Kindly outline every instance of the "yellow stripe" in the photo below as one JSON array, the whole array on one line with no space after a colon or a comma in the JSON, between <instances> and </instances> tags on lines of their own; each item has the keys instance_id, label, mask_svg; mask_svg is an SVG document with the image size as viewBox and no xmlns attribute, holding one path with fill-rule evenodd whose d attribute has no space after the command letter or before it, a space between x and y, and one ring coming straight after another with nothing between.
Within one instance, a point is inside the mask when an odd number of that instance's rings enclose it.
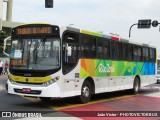
<instances>
[{"instance_id":1,"label":"yellow stripe","mask_svg":"<svg viewBox=\"0 0 160 120\"><path fill-rule=\"evenodd\" d=\"M102 34L100 33L90 31L86 30L81 30L81 34L82 33L95 36L102 37Z\"/></svg>"},{"instance_id":2,"label":"yellow stripe","mask_svg":"<svg viewBox=\"0 0 160 120\"><path fill-rule=\"evenodd\" d=\"M58 107L50 107L55 110L60 110L72 108L77 107L82 107L82 106L94 104L104 102L115 100L117 100L130 97L134 96L136 95L125 95L127 96L123 96L111 98L103 99L104 100L90 101L89 103L83 104L78 104L66 106Z\"/></svg>"},{"instance_id":3,"label":"yellow stripe","mask_svg":"<svg viewBox=\"0 0 160 120\"><path fill-rule=\"evenodd\" d=\"M27 79L28 83L43 83L48 81L52 79L51 76L41 77L27 77L19 76L15 76L11 74L9 74L9 76L13 81L22 82L26 82Z\"/></svg>"},{"instance_id":4,"label":"yellow stripe","mask_svg":"<svg viewBox=\"0 0 160 120\"><path fill-rule=\"evenodd\" d=\"M68 109L78 107L87 106L85 105L90 105L98 103L106 102L116 100L118 100L130 97L137 96L135 95L124 95L126 96L122 96L110 98L102 99L103 100L90 101L89 103L83 104L77 104L69 105L65 106L67 105L60 106L56 105L54 107L52 103L44 103L46 102L42 103L42 104L49 107L50 108L58 111L59 110ZM24 98L29 100L33 102L40 102L41 100L36 98L28 97L24 97ZM139 95L138 93L137 95Z\"/></svg>"},{"instance_id":5,"label":"yellow stripe","mask_svg":"<svg viewBox=\"0 0 160 120\"><path fill-rule=\"evenodd\" d=\"M89 103L83 104L76 104L64 106L65 105L61 106L54 106L51 104L45 103L42 105L45 105L52 109L56 110L60 110L72 108L85 106L86 105L90 105L98 103L105 102L109 101L122 99L134 96L136 95L126 95L124 96L116 97L112 98L108 98L100 100L94 101L90 101ZM36 98L28 97L23 97L33 102L40 102L41 100Z\"/></svg>"}]
</instances>

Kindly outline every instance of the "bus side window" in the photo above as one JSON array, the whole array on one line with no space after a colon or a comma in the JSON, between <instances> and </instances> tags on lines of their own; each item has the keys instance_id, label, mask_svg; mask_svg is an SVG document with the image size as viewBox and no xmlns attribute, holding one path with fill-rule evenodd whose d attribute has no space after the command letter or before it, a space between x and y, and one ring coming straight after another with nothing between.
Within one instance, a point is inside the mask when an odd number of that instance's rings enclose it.
<instances>
[{"instance_id":1,"label":"bus side window","mask_svg":"<svg viewBox=\"0 0 160 120\"><path fill-rule=\"evenodd\" d=\"M142 61L142 47L136 46L134 46L134 60L137 61Z\"/></svg>"},{"instance_id":2,"label":"bus side window","mask_svg":"<svg viewBox=\"0 0 160 120\"><path fill-rule=\"evenodd\" d=\"M90 57L90 39L89 41L88 37L84 37L83 40L84 49L83 53L83 57L87 57L86 58Z\"/></svg>"},{"instance_id":3,"label":"bus side window","mask_svg":"<svg viewBox=\"0 0 160 120\"><path fill-rule=\"evenodd\" d=\"M133 60L133 45L129 44L128 47L128 58L129 60Z\"/></svg>"},{"instance_id":4,"label":"bus side window","mask_svg":"<svg viewBox=\"0 0 160 120\"><path fill-rule=\"evenodd\" d=\"M111 42L111 59L114 59L115 58L115 54L116 46L114 42L112 40Z\"/></svg>"},{"instance_id":5,"label":"bus side window","mask_svg":"<svg viewBox=\"0 0 160 120\"><path fill-rule=\"evenodd\" d=\"M110 57L110 44L109 40L105 40L104 43L104 57L105 59L109 59Z\"/></svg>"},{"instance_id":6,"label":"bus side window","mask_svg":"<svg viewBox=\"0 0 160 120\"><path fill-rule=\"evenodd\" d=\"M96 58L96 38L92 38L91 36L90 41L90 57L92 58Z\"/></svg>"},{"instance_id":7,"label":"bus side window","mask_svg":"<svg viewBox=\"0 0 160 120\"><path fill-rule=\"evenodd\" d=\"M148 48L144 47L143 50L143 61L149 61L149 52Z\"/></svg>"},{"instance_id":8,"label":"bus side window","mask_svg":"<svg viewBox=\"0 0 160 120\"><path fill-rule=\"evenodd\" d=\"M150 60L151 62L155 62L156 60L156 51L155 53L156 50L152 48L150 48Z\"/></svg>"},{"instance_id":9,"label":"bus side window","mask_svg":"<svg viewBox=\"0 0 160 120\"><path fill-rule=\"evenodd\" d=\"M128 53L129 55L128 50L128 44L123 44L123 58L124 60L128 60Z\"/></svg>"},{"instance_id":10,"label":"bus side window","mask_svg":"<svg viewBox=\"0 0 160 120\"><path fill-rule=\"evenodd\" d=\"M118 59L119 54L118 47L118 43L114 41L112 41L111 44L111 49L112 59Z\"/></svg>"},{"instance_id":11,"label":"bus side window","mask_svg":"<svg viewBox=\"0 0 160 120\"><path fill-rule=\"evenodd\" d=\"M83 53L83 57L88 58L96 58L96 38L88 35L84 35L83 38L83 42L82 43L84 47L82 48L84 48L82 52Z\"/></svg>"},{"instance_id":12,"label":"bus side window","mask_svg":"<svg viewBox=\"0 0 160 120\"><path fill-rule=\"evenodd\" d=\"M104 52L103 54L104 50L103 47L104 43L103 45L104 41L105 40L99 39L98 38L97 44L98 42L97 49L97 58L102 59L100 58L104 58Z\"/></svg>"},{"instance_id":13,"label":"bus side window","mask_svg":"<svg viewBox=\"0 0 160 120\"><path fill-rule=\"evenodd\" d=\"M121 60L122 58L122 43L118 43L117 50L118 48L118 59Z\"/></svg>"}]
</instances>

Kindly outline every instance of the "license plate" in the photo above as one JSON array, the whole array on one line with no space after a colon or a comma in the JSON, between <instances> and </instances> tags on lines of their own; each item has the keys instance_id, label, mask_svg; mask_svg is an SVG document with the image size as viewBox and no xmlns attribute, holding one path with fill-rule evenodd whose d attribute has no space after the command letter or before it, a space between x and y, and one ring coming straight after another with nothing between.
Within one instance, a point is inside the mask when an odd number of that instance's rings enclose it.
<instances>
[{"instance_id":1,"label":"license plate","mask_svg":"<svg viewBox=\"0 0 160 120\"><path fill-rule=\"evenodd\" d=\"M23 88L22 91L25 92L30 92L32 90L29 88Z\"/></svg>"}]
</instances>

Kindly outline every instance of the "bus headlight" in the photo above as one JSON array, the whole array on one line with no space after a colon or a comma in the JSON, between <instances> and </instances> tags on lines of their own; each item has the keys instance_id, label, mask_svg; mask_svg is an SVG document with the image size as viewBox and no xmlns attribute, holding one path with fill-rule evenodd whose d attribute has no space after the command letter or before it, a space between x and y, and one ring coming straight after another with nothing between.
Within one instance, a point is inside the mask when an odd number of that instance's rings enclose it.
<instances>
[{"instance_id":1,"label":"bus headlight","mask_svg":"<svg viewBox=\"0 0 160 120\"><path fill-rule=\"evenodd\" d=\"M50 85L56 82L60 79L60 76L53 78L50 80L42 84L42 86L44 86L45 87Z\"/></svg>"},{"instance_id":2,"label":"bus headlight","mask_svg":"<svg viewBox=\"0 0 160 120\"><path fill-rule=\"evenodd\" d=\"M13 84L15 84L17 83L8 76L8 80Z\"/></svg>"}]
</instances>

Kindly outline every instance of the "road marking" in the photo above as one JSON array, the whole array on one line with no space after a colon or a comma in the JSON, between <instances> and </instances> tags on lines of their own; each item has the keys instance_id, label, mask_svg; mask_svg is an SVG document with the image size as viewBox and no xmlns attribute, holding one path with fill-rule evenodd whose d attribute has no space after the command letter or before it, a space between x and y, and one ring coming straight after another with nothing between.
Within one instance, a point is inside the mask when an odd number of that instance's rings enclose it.
<instances>
[{"instance_id":1,"label":"road marking","mask_svg":"<svg viewBox=\"0 0 160 120\"><path fill-rule=\"evenodd\" d=\"M73 104L70 105L66 104L68 105L58 106L59 105L55 106L57 105L53 106L53 103L52 105L48 103L44 102L41 103L46 106L47 106L52 109L59 111L60 110L67 109L71 108L80 107L93 104L105 102L109 101L122 99L130 97L140 95L138 94L136 95L125 95L116 97L101 99L103 100L90 101L89 103L83 104L75 104L71 105ZM37 98L28 97L20 96L22 97L29 100L33 102L40 102L41 100Z\"/></svg>"},{"instance_id":2,"label":"road marking","mask_svg":"<svg viewBox=\"0 0 160 120\"><path fill-rule=\"evenodd\" d=\"M33 97L29 97L21 95L20 96L33 102L37 102L42 101L40 99Z\"/></svg>"},{"instance_id":3,"label":"road marking","mask_svg":"<svg viewBox=\"0 0 160 120\"><path fill-rule=\"evenodd\" d=\"M63 106L59 107L60 106L56 107L51 107L52 109L57 110L70 109L68 108L80 107L93 104L105 102L115 100L117 100L130 97L135 96L137 95L126 95L124 96L117 97L102 99L103 100L90 101L89 103L83 104L76 104L67 106Z\"/></svg>"},{"instance_id":4,"label":"road marking","mask_svg":"<svg viewBox=\"0 0 160 120\"><path fill-rule=\"evenodd\" d=\"M0 91L5 90L5 86L0 84Z\"/></svg>"}]
</instances>

